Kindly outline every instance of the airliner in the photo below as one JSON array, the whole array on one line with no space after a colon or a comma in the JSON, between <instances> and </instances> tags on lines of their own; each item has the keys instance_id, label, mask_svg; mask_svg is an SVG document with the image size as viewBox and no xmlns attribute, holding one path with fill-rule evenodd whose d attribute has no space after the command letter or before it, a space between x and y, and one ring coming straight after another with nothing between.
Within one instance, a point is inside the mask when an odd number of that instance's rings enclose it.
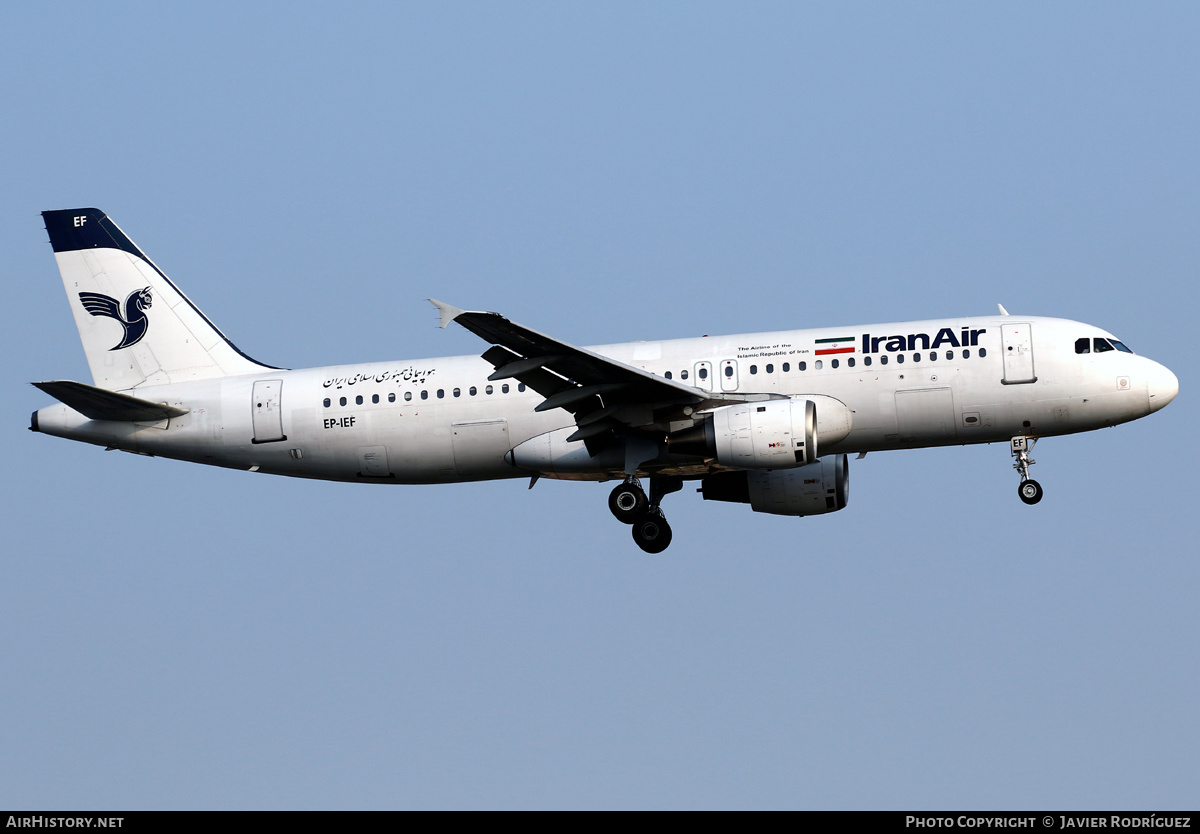
<instances>
[{"instance_id":1,"label":"airliner","mask_svg":"<svg viewBox=\"0 0 1200 834\"><path fill-rule=\"evenodd\" d=\"M994 315L577 347L489 312L467 311L433 299L443 328L456 322L487 344L481 355L365 363L294 370L262 364L242 353L102 211L86 208L42 212L91 372L92 384L63 380L32 383L58 401L33 413L30 430L123 451L292 477L381 484L423 484L519 478L617 482L607 504L644 552L661 553L673 539L661 502L692 480L705 500L750 504L752 511L798 517L841 511L848 502L849 457L875 451L1000 442L1008 443L1023 503L1036 505L1044 491L1029 475L1032 448L1040 438L1094 430L1142 418L1168 405L1178 393L1178 378L1162 364L1135 354L1111 333L1079 321L1033 316Z\"/></svg>"}]
</instances>

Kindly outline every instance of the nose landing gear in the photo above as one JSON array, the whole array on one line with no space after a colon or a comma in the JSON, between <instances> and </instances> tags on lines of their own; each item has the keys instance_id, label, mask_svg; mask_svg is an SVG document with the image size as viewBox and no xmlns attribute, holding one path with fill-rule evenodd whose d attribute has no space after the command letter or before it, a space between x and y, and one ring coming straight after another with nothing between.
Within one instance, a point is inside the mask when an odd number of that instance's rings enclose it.
<instances>
[{"instance_id":1,"label":"nose landing gear","mask_svg":"<svg viewBox=\"0 0 1200 834\"><path fill-rule=\"evenodd\" d=\"M1044 493L1040 484L1036 481L1029 478L1029 467L1036 463L1029 455L1037 441L1037 437L1027 437L1022 435L1014 437L1010 440L1011 453L1015 460L1013 467L1020 473L1021 481L1018 490L1019 497L1025 504L1032 505L1038 503L1042 498Z\"/></svg>"},{"instance_id":2,"label":"nose landing gear","mask_svg":"<svg viewBox=\"0 0 1200 834\"><path fill-rule=\"evenodd\" d=\"M649 479L651 484L650 497L646 495L637 479L630 477L613 489L609 497L609 507L614 516L621 522L632 526L632 535L635 542L644 552L658 554L668 547L672 538L672 532L660 507L661 500L666 495L682 488L682 478L653 476Z\"/></svg>"}]
</instances>

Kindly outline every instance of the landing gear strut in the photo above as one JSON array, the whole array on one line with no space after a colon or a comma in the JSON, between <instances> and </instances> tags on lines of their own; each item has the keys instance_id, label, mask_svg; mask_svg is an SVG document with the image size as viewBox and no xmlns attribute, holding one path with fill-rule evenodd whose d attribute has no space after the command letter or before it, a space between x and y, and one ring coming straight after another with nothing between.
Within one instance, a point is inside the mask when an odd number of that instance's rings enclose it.
<instances>
[{"instance_id":1,"label":"landing gear strut","mask_svg":"<svg viewBox=\"0 0 1200 834\"><path fill-rule=\"evenodd\" d=\"M666 549L672 538L672 532L660 507L663 496L682 489L682 478L652 476L650 494L648 498L636 478L630 477L611 491L609 499L609 507L615 517L623 523L631 524L633 540L644 552L657 554Z\"/></svg>"},{"instance_id":2,"label":"landing gear strut","mask_svg":"<svg viewBox=\"0 0 1200 834\"><path fill-rule=\"evenodd\" d=\"M1038 482L1029 478L1029 467L1036 463L1029 455L1037 441L1036 437L1027 437L1022 435L1011 438L1011 453L1015 460L1013 467L1020 473L1021 481L1018 490L1019 497L1025 504L1032 505L1037 503L1043 498L1043 490Z\"/></svg>"}]
</instances>

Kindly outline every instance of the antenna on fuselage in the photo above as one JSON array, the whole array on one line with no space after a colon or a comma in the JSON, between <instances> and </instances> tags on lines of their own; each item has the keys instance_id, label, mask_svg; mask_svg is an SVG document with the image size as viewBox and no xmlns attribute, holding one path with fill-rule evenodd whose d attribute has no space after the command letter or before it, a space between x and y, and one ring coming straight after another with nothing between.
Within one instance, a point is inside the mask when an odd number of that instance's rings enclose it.
<instances>
[{"instance_id":1,"label":"antenna on fuselage","mask_svg":"<svg viewBox=\"0 0 1200 834\"><path fill-rule=\"evenodd\" d=\"M998 303L997 305L999 309L1000 314L1003 316L1008 316L1010 315L1003 305Z\"/></svg>"}]
</instances>

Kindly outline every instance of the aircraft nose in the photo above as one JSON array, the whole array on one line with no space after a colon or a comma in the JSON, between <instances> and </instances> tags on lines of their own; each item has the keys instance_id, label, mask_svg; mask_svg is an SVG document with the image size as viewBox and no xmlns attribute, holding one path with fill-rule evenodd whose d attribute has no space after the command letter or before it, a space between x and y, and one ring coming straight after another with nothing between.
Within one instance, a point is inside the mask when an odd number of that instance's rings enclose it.
<instances>
[{"instance_id":1,"label":"aircraft nose","mask_svg":"<svg viewBox=\"0 0 1200 834\"><path fill-rule=\"evenodd\" d=\"M1177 396L1179 388L1178 377L1162 364L1154 363L1148 375L1148 384L1149 406L1151 412L1157 411L1167 405Z\"/></svg>"}]
</instances>

